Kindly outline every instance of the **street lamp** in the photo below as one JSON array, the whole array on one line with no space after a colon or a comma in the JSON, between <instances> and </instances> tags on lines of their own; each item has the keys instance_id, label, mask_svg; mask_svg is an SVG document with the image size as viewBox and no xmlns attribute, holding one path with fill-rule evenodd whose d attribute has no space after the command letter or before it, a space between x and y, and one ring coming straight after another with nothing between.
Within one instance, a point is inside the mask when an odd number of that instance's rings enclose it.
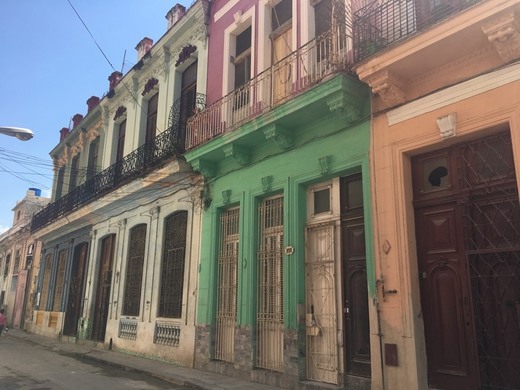
<instances>
[{"instance_id":1,"label":"street lamp","mask_svg":"<svg viewBox=\"0 0 520 390\"><path fill-rule=\"evenodd\" d=\"M32 138L34 134L33 133L30 129L14 127L10 127L0 126L0 134L4 134L10 136L12 136L18 138L19 140L26 141Z\"/></svg>"}]
</instances>

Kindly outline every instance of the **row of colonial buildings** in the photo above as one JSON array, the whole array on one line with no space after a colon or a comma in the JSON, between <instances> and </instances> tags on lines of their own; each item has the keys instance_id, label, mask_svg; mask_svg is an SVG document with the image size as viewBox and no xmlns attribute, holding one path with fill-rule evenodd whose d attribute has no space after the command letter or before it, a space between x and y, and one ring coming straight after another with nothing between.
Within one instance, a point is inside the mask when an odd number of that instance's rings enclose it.
<instances>
[{"instance_id":1,"label":"row of colonial buildings","mask_svg":"<svg viewBox=\"0 0 520 390\"><path fill-rule=\"evenodd\" d=\"M167 13L168 31L155 43L147 37L137 44L138 61L127 74L111 73L106 95L89 99L87 115L75 114L72 128L62 128L58 145L50 152L56 168L51 202L33 216L27 241L17 249L0 241L0 266L4 271L1 299L14 324L34 333L76 341L91 340L118 350L287 388L410 389L520 389L520 208L517 182L520 175L520 0L196 0L188 10L177 4ZM29 284L23 300L15 293L22 280ZM35 261L17 262L30 252Z\"/></svg>"}]
</instances>

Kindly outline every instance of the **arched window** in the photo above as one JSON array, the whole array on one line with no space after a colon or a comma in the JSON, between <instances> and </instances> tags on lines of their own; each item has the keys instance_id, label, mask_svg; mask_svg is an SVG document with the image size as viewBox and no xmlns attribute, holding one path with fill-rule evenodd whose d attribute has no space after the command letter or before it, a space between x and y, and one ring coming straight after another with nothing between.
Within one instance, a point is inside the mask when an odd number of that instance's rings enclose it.
<instances>
[{"instance_id":1,"label":"arched window","mask_svg":"<svg viewBox=\"0 0 520 390\"><path fill-rule=\"evenodd\" d=\"M143 224L133 227L130 232L126 274L124 293L124 299L122 313L123 315L134 316L138 316L140 309L140 302L145 251L146 235L147 224Z\"/></svg>"},{"instance_id":2,"label":"arched window","mask_svg":"<svg viewBox=\"0 0 520 390\"><path fill-rule=\"evenodd\" d=\"M159 317L176 318L181 318L182 312L184 270L186 247L187 221L188 214L187 211L180 211L172 214L165 218L163 255L161 271L160 297L158 315Z\"/></svg>"}]
</instances>

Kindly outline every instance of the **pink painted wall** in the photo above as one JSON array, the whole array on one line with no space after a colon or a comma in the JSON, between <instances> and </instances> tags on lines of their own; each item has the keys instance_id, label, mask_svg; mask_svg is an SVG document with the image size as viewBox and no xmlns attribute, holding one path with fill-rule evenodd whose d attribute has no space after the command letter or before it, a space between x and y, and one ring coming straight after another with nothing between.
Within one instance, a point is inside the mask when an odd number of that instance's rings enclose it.
<instances>
[{"instance_id":1,"label":"pink painted wall","mask_svg":"<svg viewBox=\"0 0 520 390\"><path fill-rule=\"evenodd\" d=\"M214 15L230 1L228 0L216 0L212 6L210 25L210 30L208 52L208 69L207 92L207 103L211 104L222 97L223 58L224 46L224 30L234 23L234 19L233 15L241 9L244 14L252 7L257 5L258 0L241 0L216 22L214 20Z\"/></svg>"}]
</instances>

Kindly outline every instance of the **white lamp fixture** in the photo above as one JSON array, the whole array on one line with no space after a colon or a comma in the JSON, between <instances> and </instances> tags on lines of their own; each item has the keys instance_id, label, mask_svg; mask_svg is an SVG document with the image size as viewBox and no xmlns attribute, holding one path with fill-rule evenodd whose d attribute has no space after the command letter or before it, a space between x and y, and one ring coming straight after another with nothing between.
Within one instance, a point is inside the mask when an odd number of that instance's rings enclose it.
<instances>
[{"instance_id":1,"label":"white lamp fixture","mask_svg":"<svg viewBox=\"0 0 520 390\"><path fill-rule=\"evenodd\" d=\"M24 128L12 127L0 126L0 134L4 134L10 136L18 138L20 140L25 141L30 140L34 136L33 132L29 129Z\"/></svg>"}]
</instances>

